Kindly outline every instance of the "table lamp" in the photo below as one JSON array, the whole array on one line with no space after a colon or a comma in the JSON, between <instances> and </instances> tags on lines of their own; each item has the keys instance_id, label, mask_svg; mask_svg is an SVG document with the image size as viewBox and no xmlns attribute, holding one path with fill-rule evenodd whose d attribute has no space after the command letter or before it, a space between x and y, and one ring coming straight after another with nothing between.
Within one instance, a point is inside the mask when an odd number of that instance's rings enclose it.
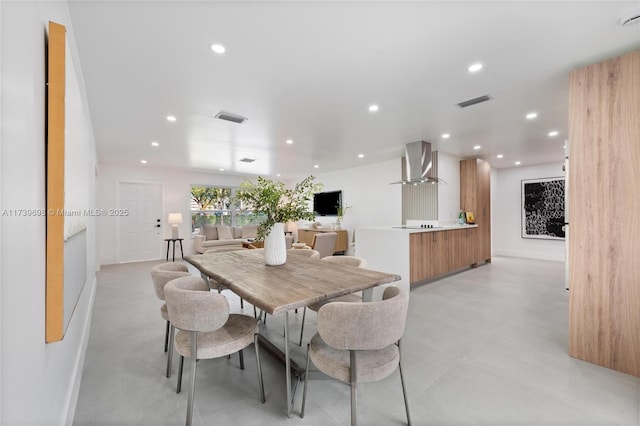
<instances>
[{"instance_id":1,"label":"table lamp","mask_svg":"<svg viewBox=\"0 0 640 426\"><path fill-rule=\"evenodd\" d=\"M182 217L181 213L169 213L168 219L168 223L172 225L172 239L178 239L179 237L179 224L182 224Z\"/></svg>"}]
</instances>

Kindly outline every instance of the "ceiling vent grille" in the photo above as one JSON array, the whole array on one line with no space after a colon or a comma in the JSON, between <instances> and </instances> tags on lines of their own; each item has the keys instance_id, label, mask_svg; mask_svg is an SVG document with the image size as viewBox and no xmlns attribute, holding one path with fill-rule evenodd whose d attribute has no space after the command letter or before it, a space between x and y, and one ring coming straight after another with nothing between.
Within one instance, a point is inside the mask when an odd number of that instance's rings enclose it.
<instances>
[{"instance_id":1,"label":"ceiling vent grille","mask_svg":"<svg viewBox=\"0 0 640 426\"><path fill-rule=\"evenodd\" d=\"M240 124L247 120L247 118L239 115L227 112L221 111L215 115L215 118L232 122Z\"/></svg>"},{"instance_id":2,"label":"ceiling vent grille","mask_svg":"<svg viewBox=\"0 0 640 426\"><path fill-rule=\"evenodd\" d=\"M464 101L457 104L459 107L464 108L484 102L485 102L491 99L492 98L488 95L484 95L482 96Z\"/></svg>"},{"instance_id":3,"label":"ceiling vent grille","mask_svg":"<svg viewBox=\"0 0 640 426\"><path fill-rule=\"evenodd\" d=\"M248 157L244 157L239 160L240 162L251 163L257 160L254 158Z\"/></svg>"}]
</instances>

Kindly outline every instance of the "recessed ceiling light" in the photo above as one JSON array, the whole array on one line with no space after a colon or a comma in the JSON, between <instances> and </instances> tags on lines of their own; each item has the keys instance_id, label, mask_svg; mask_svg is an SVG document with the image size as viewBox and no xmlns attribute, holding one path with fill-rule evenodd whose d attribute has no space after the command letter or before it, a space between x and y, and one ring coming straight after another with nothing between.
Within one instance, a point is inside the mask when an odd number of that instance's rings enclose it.
<instances>
[{"instance_id":1,"label":"recessed ceiling light","mask_svg":"<svg viewBox=\"0 0 640 426\"><path fill-rule=\"evenodd\" d=\"M533 112L526 114L526 119L530 119L528 120L534 119L536 118L538 114L534 112Z\"/></svg>"},{"instance_id":2,"label":"recessed ceiling light","mask_svg":"<svg viewBox=\"0 0 640 426\"><path fill-rule=\"evenodd\" d=\"M446 139L450 138L450 134L446 133L444 134L443 134L440 136L444 139Z\"/></svg>"},{"instance_id":3,"label":"recessed ceiling light","mask_svg":"<svg viewBox=\"0 0 640 426\"><path fill-rule=\"evenodd\" d=\"M175 116L169 115L166 118L166 120L172 122L174 122L178 119Z\"/></svg>"},{"instance_id":4,"label":"recessed ceiling light","mask_svg":"<svg viewBox=\"0 0 640 426\"><path fill-rule=\"evenodd\" d=\"M147 164L147 160L144 160L144 159L140 161L142 165L143 164Z\"/></svg>"},{"instance_id":5,"label":"recessed ceiling light","mask_svg":"<svg viewBox=\"0 0 640 426\"><path fill-rule=\"evenodd\" d=\"M518 165L522 164L521 163L520 161L517 161L513 164Z\"/></svg>"},{"instance_id":6,"label":"recessed ceiling light","mask_svg":"<svg viewBox=\"0 0 640 426\"><path fill-rule=\"evenodd\" d=\"M226 48L223 45L219 44L212 44L210 47L212 51L218 54L223 54L226 52Z\"/></svg>"},{"instance_id":7,"label":"recessed ceiling light","mask_svg":"<svg viewBox=\"0 0 640 426\"><path fill-rule=\"evenodd\" d=\"M317 165L312 166L317 169L318 167L319 169L319 165L315 164Z\"/></svg>"},{"instance_id":8,"label":"recessed ceiling light","mask_svg":"<svg viewBox=\"0 0 640 426\"><path fill-rule=\"evenodd\" d=\"M278 173L276 176L279 177L282 175Z\"/></svg>"},{"instance_id":9,"label":"recessed ceiling light","mask_svg":"<svg viewBox=\"0 0 640 426\"><path fill-rule=\"evenodd\" d=\"M358 154L358 158L364 158L364 154Z\"/></svg>"},{"instance_id":10,"label":"recessed ceiling light","mask_svg":"<svg viewBox=\"0 0 640 426\"><path fill-rule=\"evenodd\" d=\"M370 112L377 112L379 110L379 106L374 104L373 104L371 105L370 105L368 109L369 109Z\"/></svg>"},{"instance_id":11,"label":"recessed ceiling light","mask_svg":"<svg viewBox=\"0 0 640 426\"><path fill-rule=\"evenodd\" d=\"M548 133L549 138L550 137L554 137L558 135L560 133L557 131L552 131Z\"/></svg>"},{"instance_id":12,"label":"recessed ceiling light","mask_svg":"<svg viewBox=\"0 0 640 426\"><path fill-rule=\"evenodd\" d=\"M469 66L468 71L473 73L476 72L480 71L483 67L484 66L480 63L476 63Z\"/></svg>"},{"instance_id":13,"label":"recessed ceiling light","mask_svg":"<svg viewBox=\"0 0 640 426\"><path fill-rule=\"evenodd\" d=\"M152 144L151 145L154 147L158 147L159 145L159 143L154 141L150 143Z\"/></svg>"},{"instance_id":14,"label":"recessed ceiling light","mask_svg":"<svg viewBox=\"0 0 640 426\"><path fill-rule=\"evenodd\" d=\"M499 159L500 159L504 157L504 155L503 154L499 154L495 157Z\"/></svg>"},{"instance_id":15,"label":"recessed ceiling light","mask_svg":"<svg viewBox=\"0 0 640 426\"><path fill-rule=\"evenodd\" d=\"M219 171L225 171L225 169L224 168L220 168Z\"/></svg>"},{"instance_id":16,"label":"recessed ceiling light","mask_svg":"<svg viewBox=\"0 0 640 426\"><path fill-rule=\"evenodd\" d=\"M287 141L286 139L286 144L293 144L294 142L293 140L289 139Z\"/></svg>"},{"instance_id":17,"label":"recessed ceiling light","mask_svg":"<svg viewBox=\"0 0 640 426\"><path fill-rule=\"evenodd\" d=\"M476 145L472 148L475 150L477 150L481 149L481 146L480 145Z\"/></svg>"}]
</instances>

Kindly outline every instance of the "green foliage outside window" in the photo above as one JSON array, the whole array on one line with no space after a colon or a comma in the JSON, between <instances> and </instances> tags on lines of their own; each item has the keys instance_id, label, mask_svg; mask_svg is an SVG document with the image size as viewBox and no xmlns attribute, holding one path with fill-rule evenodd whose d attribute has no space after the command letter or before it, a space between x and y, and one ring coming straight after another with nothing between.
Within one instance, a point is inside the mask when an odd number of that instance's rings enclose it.
<instances>
[{"instance_id":1,"label":"green foliage outside window","mask_svg":"<svg viewBox=\"0 0 640 426\"><path fill-rule=\"evenodd\" d=\"M261 223L264 218L260 215L256 215L252 212L233 204L232 198L236 191L236 188L225 187L203 186L191 186L191 207L192 233L206 225L215 225L240 226Z\"/></svg>"}]
</instances>

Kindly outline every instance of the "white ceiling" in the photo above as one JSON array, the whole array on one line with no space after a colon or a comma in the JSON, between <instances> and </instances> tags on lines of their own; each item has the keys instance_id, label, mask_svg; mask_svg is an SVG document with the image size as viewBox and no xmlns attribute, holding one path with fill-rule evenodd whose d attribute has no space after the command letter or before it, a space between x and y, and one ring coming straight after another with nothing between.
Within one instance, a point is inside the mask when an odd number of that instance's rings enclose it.
<instances>
[{"instance_id":1,"label":"white ceiling","mask_svg":"<svg viewBox=\"0 0 640 426\"><path fill-rule=\"evenodd\" d=\"M311 2L307 1L265 2L162 1L158 2L71 1L69 6L87 90L100 161L136 165L146 158L149 166L189 168L227 173L296 176L325 172L401 157L405 143L421 140L433 142L433 149L462 157L479 156L489 160L494 168L512 167L517 159L526 165L563 160L563 142L567 137L568 71L640 48L640 25L621 27L619 19L640 3L636 1L443 2ZM221 110L249 117L244 124L225 123L212 117ZM462 110L455 104L487 93L494 99ZM208 48L213 43L223 44L228 52L219 56ZM484 68L476 74L467 72L469 64L483 62ZM374 103L380 106L378 113L369 113L368 106ZM525 120L525 113L538 112L536 120ZM241 157L256 157L251 165L239 161ZM178 117L174 124L164 119L168 114ZM553 129L560 133L553 139L546 134ZM450 133L450 140L441 139L442 133Z\"/></svg>"}]
</instances>

